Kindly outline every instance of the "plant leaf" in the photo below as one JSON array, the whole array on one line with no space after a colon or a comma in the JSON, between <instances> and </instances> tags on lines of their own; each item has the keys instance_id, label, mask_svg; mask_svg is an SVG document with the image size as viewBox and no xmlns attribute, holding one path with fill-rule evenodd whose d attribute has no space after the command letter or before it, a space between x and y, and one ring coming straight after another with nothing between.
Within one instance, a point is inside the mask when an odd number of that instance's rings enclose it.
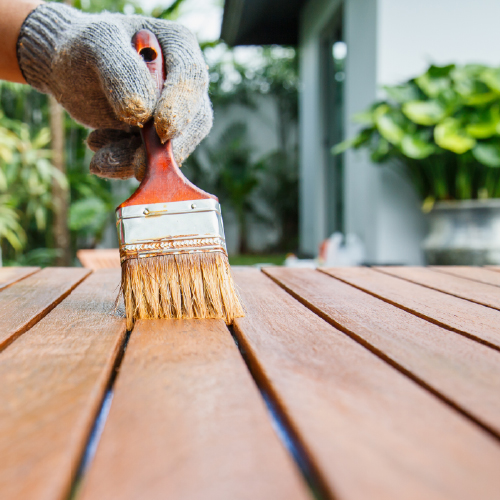
<instances>
[{"instance_id":1,"label":"plant leaf","mask_svg":"<svg viewBox=\"0 0 500 500\"><path fill-rule=\"evenodd\" d=\"M376 163L380 163L387 159L391 148L390 144L387 140L380 136L376 144L376 145L371 154L371 160Z\"/></svg>"},{"instance_id":2,"label":"plant leaf","mask_svg":"<svg viewBox=\"0 0 500 500\"><path fill-rule=\"evenodd\" d=\"M496 141L487 143L485 142L479 143L473 148L472 152L475 158L481 163L490 167L500 167L500 142Z\"/></svg>"},{"instance_id":3,"label":"plant leaf","mask_svg":"<svg viewBox=\"0 0 500 500\"><path fill-rule=\"evenodd\" d=\"M379 132L388 142L395 144L399 144L405 134L404 130L402 128L398 123L393 113L391 113L391 109L387 104L382 104L374 111L375 121Z\"/></svg>"},{"instance_id":4,"label":"plant leaf","mask_svg":"<svg viewBox=\"0 0 500 500\"><path fill-rule=\"evenodd\" d=\"M351 148L356 149L365 144L370 140L374 132L374 128L368 129L363 129L354 137L341 142L332 147L331 152L334 156L342 153Z\"/></svg>"},{"instance_id":5,"label":"plant leaf","mask_svg":"<svg viewBox=\"0 0 500 500\"><path fill-rule=\"evenodd\" d=\"M451 82L450 73L455 69L455 65L439 66L431 65L427 71L427 72L416 78L415 82L424 93L429 96L435 98L442 92L451 87Z\"/></svg>"},{"instance_id":6,"label":"plant leaf","mask_svg":"<svg viewBox=\"0 0 500 500\"><path fill-rule=\"evenodd\" d=\"M486 104L499 98L499 93L491 89L482 79L487 68L481 65L467 65L456 69L452 73L453 80L455 89L462 98L465 104L471 106L478 106Z\"/></svg>"},{"instance_id":7,"label":"plant leaf","mask_svg":"<svg viewBox=\"0 0 500 500\"><path fill-rule=\"evenodd\" d=\"M478 78L487 85L490 89L500 93L500 68L486 68Z\"/></svg>"},{"instance_id":8,"label":"plant leaf","mask_svg":"<svg viewBox=\"0 0 500 500\"><path fill-rule=\"evenodd\" d=\"M436 151L436 147L432 144L430 144L415 136L405 135L402 140L400 146L401 152L410 158L417 159L422 159L426 158L432 154Z\"/></svg>"},{"instance_id":9,"label":"plant leaf","mask_svg":"<svg viewBox=\"0 0 500 500\"><path fill-rule=\"evenodd\" d=\"M399 103L405 103L405 102L418 100L422 97L416 84L410 81L410 82L404 84L392 86L384 86L383 88L387 94L389 98Z\"/></svg>"},{"instance_id":10,"label":"plant leaf","mask_svg":"<svg viewBox=\"0 0 500 500\"><path fill-rule=\"evenodd\" d=\"M445 120L437 125L434 130L434 138L437 145L444 149L446 149L458 154L462 154L471 149L476 145L476 140L465 132L460 126L459 120L452 118L446 118Z\"/></svg>"},{"instance_id":11,"label":"plant leaf","mask_svg":"<svg viewBox=\"0 0 500 500\"><path fill-rule=\"evenodd\" d=\"M446 110L437 100L429 100L427 101L411 101L403 104L402 109L403 112L409 119L418 124L428 126L434 125L441 121L446 115Z\"/></svg>"}]
</instances>

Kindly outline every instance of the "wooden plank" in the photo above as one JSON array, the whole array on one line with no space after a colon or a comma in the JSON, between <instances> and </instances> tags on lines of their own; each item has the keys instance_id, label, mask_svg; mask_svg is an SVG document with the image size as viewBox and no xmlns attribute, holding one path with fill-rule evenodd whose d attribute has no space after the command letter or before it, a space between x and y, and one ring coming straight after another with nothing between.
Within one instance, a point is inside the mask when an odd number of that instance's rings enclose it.
<instances>
[{"instance_id":1,"label":"wooden plank","mask_svg":"<svg viewBox=\"0 0 500 500\"><path fill-rule=\"evenodd\" d=\"M492 270L479 267L467 266L431 266L430 269L447 274L448 274L491 285L500 286L500 273L496 273Z\"/></svg>"},{"instance_id":2,"label":"wooden plank","mask_svg":"<svg viewBox=\"0 0 500 500\"><path fill-rule=\"evenodd\" d=\"M120 270L99 272L92 275L43 319L0 354L0 484L1 500L62 500L67 498L73 478L105 390L125 333L125 319L112 312L120 278ZM45 292L45 284L41 281L39 292Z\"/></svg>"},{"instance_id":3,"label":"wooden plank","mask_svg":"<svg viewBox=\"0 0 500 500\"><path fill-rule=\"evenodd\" d=\"M337 327L403 372L454 406L500 438L500 352L424 320L338 280L332 279L327 275L310 270L294 272L278 270L274 272L267 271L298 299L304 303L331 324Z\"/></svg>"},{"instance_id":4,"label":"wooden plank","mask_svg":"<svg viewBox=\"0 0 500 500\"><path fill-rule=\"evenodd\" d=\"M10 286L0 293L0 351L21 334L25 332L41 319L72 291L91 271L78 268L47 268Z\"/></svg>"},{"instance_id":5,"label":"wooden plank","mask_svg":"<svg viewBox=\"0 0 500 500\"><path fill-rule=\"evenodd\" d=\"M500 479L498 468L500 449L499 443L484 431L346 335L324 321L264 276L253 270L239 271L233 273L241 291L247 312L246 318L236 320L235 327L238 339L246 351L254 371L280 408L289 426L309 456L314 468L332 497L343 500L374 499L389 500L497 498ZM265 271L275 277L315 272L309 270L270 268Z\"/></svg>"},{"instance_id":6,"label":"wooden plank","mask_svg":"<svg viewBox=\"0 0 500 500\"><path fill-rule=\"evenodd\" d=\"M41 269L38 267L0 267L0 290L1 290L31 275L39 271Z\"/></svg>"},{"instance_id":7,"label":"wooden plank","mask_svg":"<svg viewBox=\"0 0 500 500\"><path fill-rule=\"evenodd\" d=\"M498 290L495 286L476 282L460 277L442 273L433 270L429 268L405 266L385 266L381 267L374 267L375 270L436 290L467 300L496 309L500 309L500 294Z\"/></svg>"},{"instance_id":8,"label":"wooden plank","mask_svg":"<svg viewBox=\"0 0 500 500\"><path fill-rule=\"evenodd\" d=\"M83 267L95 270L109 268L121 268L119 249L84 249L77 251L77 256Z\"/></svg>"},{"instance_id":9,"label":"wooden plank","mask_svg":"<svg viewBox=\"0 0 500 500\"><path fill-rule=\"evenodd\" d=\"M462 334L496 349L500 348L500 312L490 308L434 290L364 267L357 268L340 268L320 269L320 271L339 279L414 314L434 323Z\"/></svg>"},{"instance_id":10,"label":"wooden plank","mask_svg":"<svg viewBox=\"0 0 500 500\"><path fill-rule=\"evenodd\" d=\"M113 402L94 461L79 500L109 499L132 500L138 499L213 500L255 499L269 500L310 498L304 482L273 430L262 399L226 326L219 320L142 320L137 323L131 336L117 382Z\"/></svg>"}]
</instances>

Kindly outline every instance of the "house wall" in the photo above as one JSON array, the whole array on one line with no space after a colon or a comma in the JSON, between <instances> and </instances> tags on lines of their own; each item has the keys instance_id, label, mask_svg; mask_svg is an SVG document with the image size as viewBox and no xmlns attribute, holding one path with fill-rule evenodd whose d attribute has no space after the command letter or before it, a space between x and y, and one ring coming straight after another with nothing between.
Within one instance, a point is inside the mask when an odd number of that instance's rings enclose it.
<instances>
[{"instance_id":1,"label":"house wall","mask_svg":"<svg viewBox=\"0 0 500 500\"><path fill-rule=\"evenodd\" d=\"M424 71L430 63L441 65L452 63L462 64L475 62L496 65L500 65L500 2L496 0L428 0L378 0L379 50L377 69L377 81L382 84L399 82Z\"/></svg>"},{"instance_id":2,"label":"house wall","mask_svg":"<svg viewBox=\"0 0 500 500\"><path fill-rule=\"evenodd\" d=\"M346 64L345 97L345 135L350 138L359 128L349 120L353 114L362 110L374 100L383 96L382 85L397 83L424 71L430 62L438 64L479 62L500 65L500 31L496 25L500 15L500 3L496 0L391 0L344 0L344 38L348 48ZM420 203L407 179L393 170L371 164L365 153L348 151L345 158L345 232L358 234L365 246L367 262L378 263L420 264L424 261L419 244L427 231L426 221L419 208ZM321 33L338 7L339 2L326 0L310 0L302 10L300 40L302 85L300 98L301 178L300 204L301 210L301 250L305 253L316 254L319 243L326 237L326 202L324 149L321 143L323 136L322 104L320 94L320 45Z\"/></svg>"}]
</instances>

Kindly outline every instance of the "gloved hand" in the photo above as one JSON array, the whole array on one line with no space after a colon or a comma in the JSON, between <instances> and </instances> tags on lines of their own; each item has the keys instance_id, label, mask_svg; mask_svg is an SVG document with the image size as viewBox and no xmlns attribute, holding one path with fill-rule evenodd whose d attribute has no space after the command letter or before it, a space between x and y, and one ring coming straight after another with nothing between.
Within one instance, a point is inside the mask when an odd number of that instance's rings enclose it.
<instances>
[{"instance_id":1,"label":"gloved hand","mask_svg":"<svg viewBox=\"0 0 500 500\"><path fill-rule=\"evenodd\" d=\"M96 152L90 170L103 177L126 178L134 175L140 179L144 175L145 155L139 135L139 127L152 117L162 142L172 138L175 158L180 165L207 134L212 126L213 116L208 93L208 71L196 39L188 29L171 21L109 13L86 14L58 2L39 5L27 18L21 28L17 48L19 64L27 82L39 91L53 95L74 119L89 127L98 129L91 133L88 140L89 147ZM131 44L132 36L141 29L149 29L156 35L162 48L165 60L166 78L161 95L157 100L153 81L146 66Z\"/></svg>"}]
</instances>

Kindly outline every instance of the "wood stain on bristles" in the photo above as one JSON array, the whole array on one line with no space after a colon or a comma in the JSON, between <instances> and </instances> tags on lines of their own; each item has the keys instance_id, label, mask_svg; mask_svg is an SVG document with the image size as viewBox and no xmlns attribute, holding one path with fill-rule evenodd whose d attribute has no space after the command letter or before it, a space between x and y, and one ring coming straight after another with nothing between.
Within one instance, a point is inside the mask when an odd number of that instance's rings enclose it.
<instances>
[{"instance_id":1,"label":"wood stain on bristles","mask_svg":"<svg viewBox=\"0 0 500 500\"><path fill-rule=\"evenodd\" d=\"M223 319L227 324L231 324L235 318L243 317L244 313L232 277L227 257L221 252L207 252L205 253L172 254L141 258L129 258L122 263L122 278L121 289L124 298L127 321L127 329L131 330L136 319Z\"/></svg>"}]
</instances>

